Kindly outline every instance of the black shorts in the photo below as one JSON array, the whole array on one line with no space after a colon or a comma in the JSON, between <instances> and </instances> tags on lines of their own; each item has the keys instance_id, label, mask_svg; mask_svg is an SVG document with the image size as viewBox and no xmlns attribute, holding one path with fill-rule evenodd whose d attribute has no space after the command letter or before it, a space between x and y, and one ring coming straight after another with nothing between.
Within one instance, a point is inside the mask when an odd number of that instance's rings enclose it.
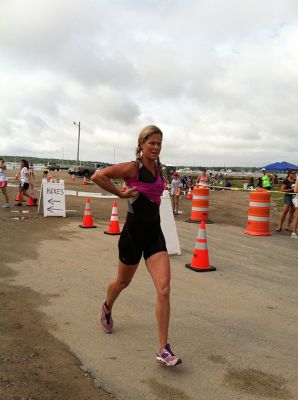
<instances>
[{"instance_id":1,"label":"black shorts","mask_svg":"<svg viewBox=\"0 0 298 400\"><path fill-rule=\"evenodd\" d=\"M20 187L24 190L27 190L29 187L29 183L27 182L22 182L24 183L20 183Z\"/></svg>"},{"instance_id":2,"label":"black shorts","mask_svg":"<svg viewBox=\"0 0 298 400\"><path fill-rule=\"evenodd\" d=\"M157 227L144 227L135 220L132 215L129 215L123 228L118 243L119 259L123 264L130 265L134 265L139 263L143 254L145 261L154 254L161 252L167 251L165 239L159 223Z\"/></svg>"}]
</instances>

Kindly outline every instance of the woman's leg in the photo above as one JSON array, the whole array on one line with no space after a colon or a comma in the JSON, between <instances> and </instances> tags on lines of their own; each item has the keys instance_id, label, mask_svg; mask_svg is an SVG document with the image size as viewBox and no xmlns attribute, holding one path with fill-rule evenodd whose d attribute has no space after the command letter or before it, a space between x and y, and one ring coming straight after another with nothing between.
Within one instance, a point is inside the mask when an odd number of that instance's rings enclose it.
<instances>
[{"instance_id":1,"label":"woman's leg","mask_svg":"<svg viewBox=\"0 0 298 400\"><path fill-rule=\"evenodd\" d=\"M109 309L111 309L115 301L123 289L124 289L128 286L132 279L137 269L138 265L139 264L133 265L126 265L119 261L118 266L118 271L117 278L109 284L107 292L106 303L108 305Z\"/></svg>"},{"instance_id":2,"label":"woman's leg","mask_svg":"<svg viewBox=\"0 0 298 400\"><path fill-rule=\"evenodd\" d=\"M293 233L296 233L297 234L298 218L298 207L297 209L296 207L294 216L293 229Z\"/></svg>"},{"instance_id":3,"label":"woman's leg","mask_svg":"<svg viewBox=\"0 0 298 400\"><path fill-rule=\"evenodd\" d=\"M157 292L156 311L156 316L158 328L159 339L160 349L166 346L168 339L168 334L170 314L170 264L169 257L167 252L159 252L149 257L146 261L146 265L148 270L151 275L153 281Z\"/></svg>"},{"instance_id":4,"label":"woman's leg","mask_svg":"<svg viewBox=\"0 0 298 400\"><path fill-rule=\"evenodd\" d=\"M289 209L287 221L287 228L285 229L289 230L291 229L291 225L293 220L295 209L295 207L293 206L289 206Z\"/></svg>"},{"instance_id":5,"label":"woman's leg","mask_svg":"<svg viewBox=\"0 0 298 400\"><path fill-rule=\"evenodd\" d=\"M27 197L32 199L33 201L34 199L34 197L30 195L29 194L26 188L26 190L23 189L23 194Z\"/></svg>"},{"instance_id":6,"label":"woman's leg","mask_svg":"<svg viewBox=\"0 0 298 400\"><path fill-rule=\"evenodd\" d=\"M276 229L277 230L281 230L287 214L289 210L289 205L285 204L284 204L280 218L278 226Z\"/></svg>"},{"instance_id":7,"label":"woman's leg","mask_svg":"<svg viewBox=\"0 0 298 400\"><path fill-rule=\"evenodd\" d=\"M3 194L5 198L7 204L9 204L9 199L7 191L8 190L4 187L5 188L1 188Z\"/></svg>"}]
</instances>

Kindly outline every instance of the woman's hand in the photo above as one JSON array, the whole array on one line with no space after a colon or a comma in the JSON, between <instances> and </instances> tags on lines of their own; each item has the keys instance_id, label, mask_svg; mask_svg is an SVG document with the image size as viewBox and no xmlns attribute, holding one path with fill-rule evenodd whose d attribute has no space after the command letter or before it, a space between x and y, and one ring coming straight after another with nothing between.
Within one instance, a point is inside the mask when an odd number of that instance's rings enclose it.
<instances>
[{"instance_id":1,"label":"woman's hand","mask_svg":"<svg viewBox=\"0 0 298 400\"><path fill-rule=\"evenodd\" d=\"M136 197L138 194L139 193L135 187L128 189L124 192L121 192L121 196L118 196L122 198L127 198Z\"/></svg>"}]
</instances>

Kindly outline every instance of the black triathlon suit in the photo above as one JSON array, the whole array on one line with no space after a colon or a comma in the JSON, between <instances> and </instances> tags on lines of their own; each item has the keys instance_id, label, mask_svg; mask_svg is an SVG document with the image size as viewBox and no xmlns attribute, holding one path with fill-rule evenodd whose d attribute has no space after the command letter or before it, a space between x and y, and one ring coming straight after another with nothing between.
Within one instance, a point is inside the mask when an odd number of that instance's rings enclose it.
<instances>
[{"instance_id":1,"label":"black triathlon suit","mask_svg":"<svg viewBox=\"0 0 298 400\"><path fill-rule=\"evenodd\" d=\"M167 251L165 240L160 224L159 204L148 199L143 193L139 193L137 197L128 199L129 203L129 209L127 214L126 221L121 233L118 244L119 254L119 258L122 263L128 265L134 265L139 263L143 253L145 260L154 254L160 252ZM141 187L145 182L145 186L150 189L150 183L154 187L161 178L158 174L155 177L141 162L137 162L138 168L138 177L132 180L126 179L127 184L131 187L135 186L138 190L138 181Z\"/></svg>"}]
</instances>

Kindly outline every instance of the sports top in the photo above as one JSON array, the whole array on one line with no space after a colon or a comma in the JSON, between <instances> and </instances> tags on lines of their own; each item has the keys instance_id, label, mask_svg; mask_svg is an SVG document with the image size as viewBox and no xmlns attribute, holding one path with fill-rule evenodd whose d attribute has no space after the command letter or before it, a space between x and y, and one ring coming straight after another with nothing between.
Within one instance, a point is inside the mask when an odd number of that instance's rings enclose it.
<instances>
[{"instance_id":1,"label":"sports top","mask_svg":"<svg viewBox=\"0 0 298 400\"><path fill-rule=\"evenodd\" d=\"M21 170L21 177L20 179L21 183L29 183L29 181L28 177L29 171L27 167L23 167Z\"/></svg>"},{"instance_id":2,"label":"sports top","mask_svg":"<svg viewBox=\"0 0 298 400\"><path fill-rule=\"evenodd\" d=\"M159 208L161 201L160 197L163 192L163 180L156 167L156 177L144 166L140 160L136 160L137 169L137 173L135 177L131 178L125 178L125 182L128 187L132 189L134 186L139 193L136 197L128 199L128 213L133 214L138 219L144 223L151 225L155 223L160 223L159 212Z\"/></svg>"},{"instance_id":3,"label":"sports top","mask_svg":"<svg viewBox=\"0 0 298 400\"><path fill-rule=\"evenodd\" d=\"M264 175L262 176L263 188L269 187L271 186L270 181L270 177L268 175Z\"/></svg>"},{"instance_id":4,"label":"sports top","mask_svg":"<svg viewBox=\"0 0 298 400\"><path fill-rule=\"evenodd\" d=\"M7 181L6 172L6 170L1 168L0 169L0 182Z\"/></svg>"}]
</instances>

